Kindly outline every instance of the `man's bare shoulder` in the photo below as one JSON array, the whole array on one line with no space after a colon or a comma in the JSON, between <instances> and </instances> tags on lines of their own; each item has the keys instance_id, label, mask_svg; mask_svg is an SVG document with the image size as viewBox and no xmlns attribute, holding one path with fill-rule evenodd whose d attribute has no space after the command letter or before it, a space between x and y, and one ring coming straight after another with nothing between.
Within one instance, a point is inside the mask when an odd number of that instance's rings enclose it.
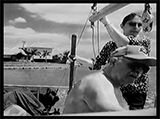
<instances>
[{"instance_id":1,"label":"man's bare shoulder","mask_svg":"<svg viewBox=\"0 0 160 119\"><path fill-rule=\"evenodd\" d=\"M113 86L112 85L103 74L100 70L99 72L88 75L83 78L82 78L80 86L80 88L82 88L86 90L87 89L89 91L93 90L91 91L97 91L98 89L98 91L102 89L102 90L111 89L113 90Z\"/></svg>"},{"instance_id":2,"label":"man's bare shoulder","mask_svg":"<svg viewBox=\"0 0 160 119\"><path fill-rule=\"evenodd\" d=\"M98 72L91 75L89 75L83 78L79 87L81 89L83 89L83 99L89 106L92 110L96 111L100 111L115 110L122 110L122 109L118 103L118 101L114 93L114 88L110 81L104 76L102 72Z\"/></svg>"}]
</instances>

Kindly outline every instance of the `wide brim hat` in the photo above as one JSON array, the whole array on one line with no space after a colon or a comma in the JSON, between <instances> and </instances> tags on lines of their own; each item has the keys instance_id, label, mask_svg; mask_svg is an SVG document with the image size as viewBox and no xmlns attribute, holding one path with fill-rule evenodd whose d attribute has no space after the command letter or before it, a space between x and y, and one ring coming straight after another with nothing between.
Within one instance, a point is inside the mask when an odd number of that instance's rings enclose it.
<instances>
[{"instance_id":1,"label":"wide brim hat","mask_svg":"<svg viewBox=\"0 0 160 119\"><path fill-rule=\"evenodd\" d=\"M118 57L122 56L130 59L140 63L144 64L148 66L156 66L156 59L155 57L151 57L146 54L145 55L145 50L142 46L126 45L127 46L120 47L115 50L111 55L113 57Z\"/></svg>"}]
</instances>

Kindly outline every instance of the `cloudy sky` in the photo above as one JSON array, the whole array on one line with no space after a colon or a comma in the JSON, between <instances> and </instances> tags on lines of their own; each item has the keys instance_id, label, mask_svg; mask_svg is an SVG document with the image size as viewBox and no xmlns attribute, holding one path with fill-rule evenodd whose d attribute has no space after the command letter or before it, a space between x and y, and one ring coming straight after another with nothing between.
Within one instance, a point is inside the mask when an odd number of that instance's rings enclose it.
<instances>
[{"instance_id":1,"label":"cloudy sky","mask_svg":"<svg viewBox=\"0 0 160 119\"><path fill-rule=\"evenodd\" d=\"M85 24L90 12L92 4L76 4L54 4L49 3L33 4L15 4L4 4L4 52L10 52L16 51L16 48L22 46L22 41L26 41L26 46L30 46L34 44L41 46L50 47L54 48L53 54L57 54L66 50L70 50L70 44L72 34L76 34L78 39L81 33L82 33L82 29ZM87 25L79 42L77 46L76 53L78 55L89 59L93 57L92 38L92 30L90 26L90 22L88 20ZM144 9L144 4L130 4L117 11L109 15L108 14L108 18L114 25L114 26L122 32L119 25L124 17L128 14L132 12L136 12L141 13ZM152 38L152 50L151 55L156 57L156 4L150 4L152 8L152 12L154 15L154 26L152 32L144 34ZM107 41L111 40L104 26L100 22L100 50ZM101 9L109 3L104 4L97 4L97 10ZM98 44L96 44L95 48L97 53Z\"/></svg>"}]
</instances>

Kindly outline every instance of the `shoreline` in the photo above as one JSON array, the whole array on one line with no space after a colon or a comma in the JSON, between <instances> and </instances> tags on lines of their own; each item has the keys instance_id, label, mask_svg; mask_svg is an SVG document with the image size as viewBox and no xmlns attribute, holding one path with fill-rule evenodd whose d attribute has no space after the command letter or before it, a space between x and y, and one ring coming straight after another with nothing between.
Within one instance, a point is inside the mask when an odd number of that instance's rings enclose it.
<instances>
[{"instance_id":1,"label":"shoreline","mask_svg":"<svg viewBox=\"0 0 160 119\"><path fill-rule=\"evenodd\" d=\"M66 63L68 64L56 63L44 63L30 62L4 62L4 67L3 65L4 69L4 70L8 70L21 69L57 69L55 68L64 69L69 68L70 64ZM80 66L75 64L76 68L77 67Z\"/></svg>"}]
</instances>

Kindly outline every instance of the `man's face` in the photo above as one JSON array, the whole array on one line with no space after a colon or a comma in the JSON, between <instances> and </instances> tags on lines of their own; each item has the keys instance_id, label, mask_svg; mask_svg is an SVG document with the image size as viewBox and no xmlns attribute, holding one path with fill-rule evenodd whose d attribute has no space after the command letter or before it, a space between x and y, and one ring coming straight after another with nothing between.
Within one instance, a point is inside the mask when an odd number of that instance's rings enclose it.
<instances>
[{"instance_id":1,"label":"man's face","mask_svg":"<svg viewBox=\"0 0 160 119\"><path fill-rule=\"evenodd\" d=\"M144 71L143 68L143 64L137 63L138 62L133 62L133 61L126 58L118 58L120 59L116 61L115 66L115 72L116 72L115 74L117 79L119 79L121 85L122 83L123 85L126 84L133 83L134 80L138 78L142 75Z\"/></svg>"},{"instance_id":2,"label":"man's face","mask_svg":"<svg viewBox=\"0 0 160 119\"><path fill-rule=\"evenodd\" d=\"M140 17L136 16L131 20L127 21L123 27L122 25L122 27L124 34L124 35L128 36L131 35L135 37L138 35L142 27L142 22Z\"/></svg>"}]
</instances>

